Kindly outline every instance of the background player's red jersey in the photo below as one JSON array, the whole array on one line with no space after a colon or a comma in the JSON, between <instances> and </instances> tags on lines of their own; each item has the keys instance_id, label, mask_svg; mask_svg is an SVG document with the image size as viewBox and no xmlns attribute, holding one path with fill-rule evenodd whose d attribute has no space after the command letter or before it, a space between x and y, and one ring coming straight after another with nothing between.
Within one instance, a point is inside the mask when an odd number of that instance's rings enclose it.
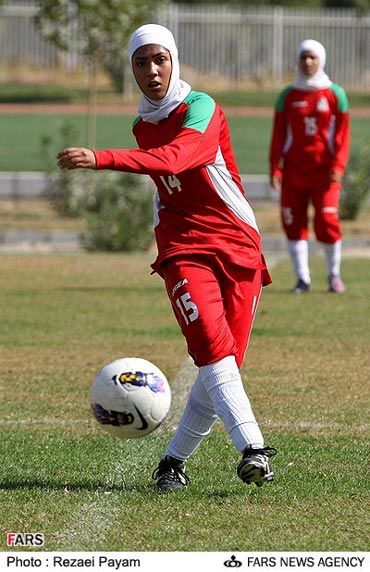
<instances>
[{"instance_id":1,"label":"background player's red jersey","mask_svg":"<svg viewBox=\"0 0 370 572\"><path fill-rule=\"evenodd\" d=\"M289 86L280 93L276 104L273 131L270 152L270 162L271 176L281 175L282 160L289 172L298 171L305 184L315 183L317 179L317 169L330 172L344 173L348 161L350 136L349 127L349 109L346 94L341 87L333 83L330 87L313 90L302 90Z\"/></svg>"}]
</instances>

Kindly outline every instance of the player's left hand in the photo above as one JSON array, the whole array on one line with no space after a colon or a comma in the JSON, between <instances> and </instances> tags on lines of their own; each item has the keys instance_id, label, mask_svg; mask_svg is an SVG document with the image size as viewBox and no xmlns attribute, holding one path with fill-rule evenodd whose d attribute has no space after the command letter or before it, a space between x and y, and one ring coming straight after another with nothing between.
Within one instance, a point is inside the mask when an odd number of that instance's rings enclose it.
<instances>
[{"instance_id":1,"label":"player's left hand","mask_svg":"<svg viewBox=\"0 0 370 572\"><path fill-rule=\"evenodd\" d=\"M337 172L331 172L330 175L330 181L336 183L341 183L342 181L342 174Z\"/></svg>"},{"instance_id":2,"label":"player's left hand","mask_svg":"<svg viewBox=\"0 0 370 572\"><path fill-rule=\"evenodd\" d=\"M58 166L62 169L74 169L79 168L96 169L96 161L94 153L91 149L83 148L68 147L60 151L57 155L57 162Z\"/></svg>"}]
</instances>

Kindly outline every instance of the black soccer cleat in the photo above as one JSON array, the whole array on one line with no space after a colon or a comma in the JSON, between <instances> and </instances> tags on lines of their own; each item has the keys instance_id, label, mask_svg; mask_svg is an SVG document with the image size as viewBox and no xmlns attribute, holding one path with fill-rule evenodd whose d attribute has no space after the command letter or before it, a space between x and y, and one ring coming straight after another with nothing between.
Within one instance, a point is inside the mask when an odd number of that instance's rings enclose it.
<instances>
[{"instance_id":1,"label":"black soccer cleat","mask_svg":"<svg viewBox=\"0 0 370 572\"><path fill-rule=\"evenodd\" d=\"M273 481L274 477L274 473L269 458L274 456L277 454L277 450L270 447L266 447L258 449L254 449L248 446L244 451L242 459L237 468L237 474L241 480L247 484L255 483L257 487L261 487L264 483Z\"/></svg>"},{"instance_id":2,"label":"black soccer cleat","mask_svg":"<svg viewBox=\"0 0 370 572\"><path fill-rule=\"evenodd\" d=\"M185 473L185 462L174 458L168 455L167 454L159 463L158 467L153 471L152 478L157 480L157 488L161 491L176 491L184 489L190 481L188 476Z\"/></svg>"},{"instance_id":3,"label":"black soccer cleat","mask_svg":"<svg viewBox=\"0 0 370 572\"><path fill-rule=\"evenodd\" d=\"M301 294L308 293L310 290L310 284L305 282L301 279L299 279L296 284L292 291L295 294Z\"/></svg>"}]
</instances>

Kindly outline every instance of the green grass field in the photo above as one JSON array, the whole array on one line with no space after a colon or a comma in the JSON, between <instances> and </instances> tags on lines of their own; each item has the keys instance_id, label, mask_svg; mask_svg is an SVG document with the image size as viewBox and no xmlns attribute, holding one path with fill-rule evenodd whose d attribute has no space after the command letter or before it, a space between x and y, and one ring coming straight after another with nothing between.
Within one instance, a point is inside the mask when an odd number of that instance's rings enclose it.
<instances>
[{"instance_id":1,"label":"green grass field","mask_svg":"<svg viewBox=\"0 0 370 572\"><path fill-rule=\"evenodd\" d=\"M268 444L277 448L275 483L260 489L245 486L236 478L235 468L239 458L220 423L187 466L192 483L186 492L172 495L157 494L150 476L173 431L177 416L186 396L177 374L187 359L184 343L171 312L160 278L150 275L148 265L152 257L149 253L142 255L0 255L0 390L2 395L0 422L0 510L1 550L6 550L4 531L39 531L45 533L45 550L110 551L369 551L369 517L368 506L369 391L368 378L369 357L370 267L367 259L344 260L343 271L349 292L343 296L327 294L322 257L313 259L313 289L309 296L295 297L288 293L293 281L289 264L285 259L272 270L274 283L264 291L243 373L245 384ZM105 434L93 420L89 410L89 386L97 370L112 359L127 355L139 355L155 362L168 375L174 393L173 413L160 431L141 440L122 442Z\"/></svg>"},{"instance_id":2,"label":"green grass field","mask_svg":"<svg viewBox=\"0 0 370 572\"><path fill-rule=\"evenodd\" d=\"M88 89L84 86L86 78L81 76L79 85L67 83L70 78L64 78L66 83L53 84L29 83L1 83L0 103L15 103L19 104L30 103L55 103L80 104L86 103L88 96ZM214 84L205 87L197 86L198 90L205 90L218 99L222 105L237 106L273 106L279 90L245 89L234 89L230 87L227 91L213 90ZM122 94L118 93L111 85L100 85L97 96L98 103L117 104L122 103ZM365 92L347 92L351 107L369 106L370 102L370 94ZM138 92L136 92L133 99L138 98Z\"/></svg>"},{"instance_id":3,"label":"green grass field","mask_svg":"<svg viewBox=\"0 0 370 572\"><path fill-rule=\"evenodd\" d=\"M45 170L46 164L41 151L41 139L48 136L51 140L51 153L53 157L64 144L60 132L65 125L73 125L78 134L69 144L76 146L86 145L86 117L78 115L24 115L10 114L0 116L2 136L0 142L0 171L40 171ZM230 117L229 121L233 143L241 173L260 174L266 174L268 170L268 151L272 119L268 117ZM136 147L136 143L131 132L132 116L97 116L97 133L96 148L127 148ZM361 146L364 141L369 139L370 127L370 118L352 118L352 151Z\"/></svg>"}]
</instances>

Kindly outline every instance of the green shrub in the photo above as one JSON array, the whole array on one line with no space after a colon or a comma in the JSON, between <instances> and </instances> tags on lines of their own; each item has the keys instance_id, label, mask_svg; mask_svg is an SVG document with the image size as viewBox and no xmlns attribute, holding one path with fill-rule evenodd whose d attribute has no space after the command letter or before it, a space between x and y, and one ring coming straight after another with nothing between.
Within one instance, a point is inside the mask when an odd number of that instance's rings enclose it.
<instances>
[{"instance_id":1,"label":"green shrub","mask_svg":"<svg viewBox=\"0 0 370 572\"><path fill-rule=\"evenodd\" d=\"M46 193L53 207L60 216L74 218L83 216L86 208L86 203L91 188L93 184L93 178L94 173L89 171L75 171L61 170L60 172L50 175Z\"/></svg>"},{"instance_id":2,"label":"green shrub","mask_svg":"<svg viewBox=\"0 0 370 572\"><path fill-rule=\"evenodd\" d=\"M366 201L370 193L370 141L363 144L360 150L355 151L352 155L348 169L343 182L343 189L340 202L340 218L343 220L355 220Z\"/></svg>"},{"instance_id":3,"label":"green shrub","mask_svg":"<svg viewBox=\"0 0 370 572\"><path fill-rule=\"evenodd\" d=\"M86 203L87 230L81 237L83 246L88 250L123 251L146 250L150 245L153 239L153 193L138 175L109 173L97 173L94 188L88 195Z\"/></svg>"},{"instance_id":4,"label":"green shrub","mask_svg":"<svg viewBox=\"0 0 370 572\"><path fill-rule=\"evenodd\" d=\"M45 193L55 211L62 217L77 217L82 215L85 209L86 194L91 186L91 172L76 170L60 170L55 173L56 161L52 149L54 141L50 136L43 136L41 139L41 152L48 177ZM59 138L59 148L61 149L65 147L72 146L74 141L78 138L79 134L72 123L66 122L60 127Z\"/></svg>"},{"instance_id":5,"label":"green shrub","mask_svg":"<svg viewBox=\"0 0 370 572\"><path fill-rule=\"evenodd\" d=\"M146 250L153 240L153 192L143 181L143 177L127 173L119 173L106 171L98 172L80 169L72 170L59 170L55 172L55 159L52 149L54 141L48 135L41 138L41 151L48 177L45 195L50 201L54 210L62 217L82 217L87 219L87 230L81 236L81 243L87 250L118 251ZM62 125L59 135L59 148L70 147L79 136L72 124L67 122Z\"/></svg>"}]
</instances>

